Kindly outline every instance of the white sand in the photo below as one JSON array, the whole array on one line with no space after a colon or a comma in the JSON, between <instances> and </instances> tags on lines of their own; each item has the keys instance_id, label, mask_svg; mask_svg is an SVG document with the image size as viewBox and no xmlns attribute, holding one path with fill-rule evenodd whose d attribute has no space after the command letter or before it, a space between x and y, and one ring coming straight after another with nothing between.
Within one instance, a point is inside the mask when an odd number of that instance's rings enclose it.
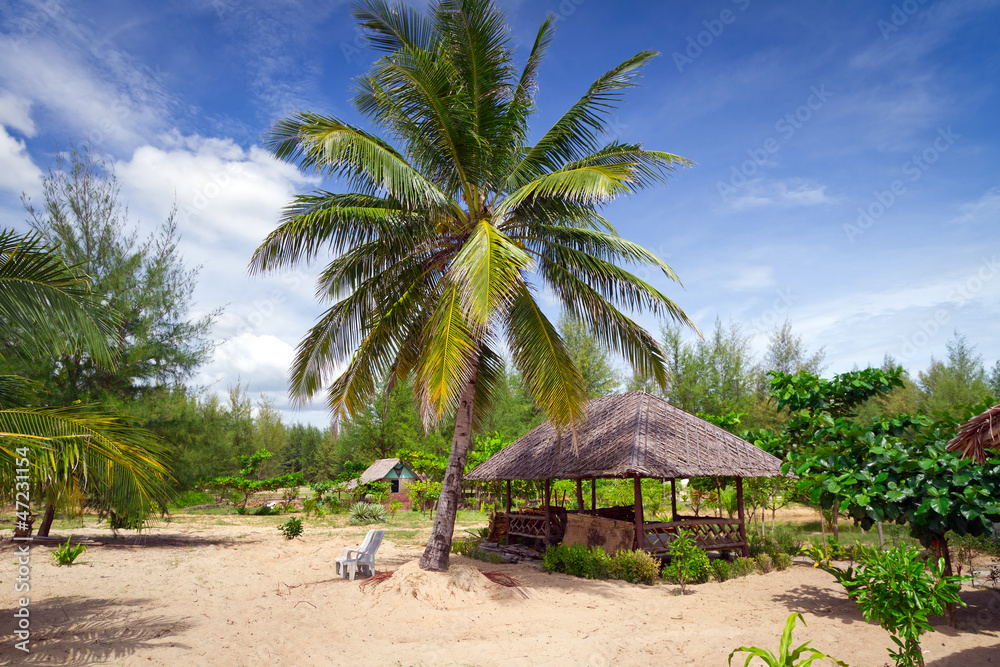
<instances>
[{"instance_id":1,"label":"white sand","mask_svg":"<svg viewBox=\"0 0 1000 667\"><path fill-rule=\"evenodd\" d=\"M453 556L450 573L425 573L413 565L421 550L384 541L376 559L377 571L398 570L394 577L363 593L358 585L335 576L332 562L343 547L358 545L363 529L335 529L332 535L307 534L288 542L271 527L219 526L207 522L162 528L147 547L93 547L75 566L59 568L47 562L47 548L34 547L31 602L32 653L28 657L12 648L11 611L14 605L14 548L9 540L0 544L0 625L3 629L0 664L231 665L725 665L730 650L748 643L775 650L787 614L802 611L809 626L796 629L795 644L812 639L812 646L856 666L888 663L889 636L877 626L868 624L827 573L800 564L786 571L697 586L683 598L672 585L641 586L543 573L527 566L491 565ZM932 665L1000 665L1000 593L969 591L963 595L973 609L961 613L962 631L957 633L937 623L938 632L924 636L927 662ZM528 599L481 576L475 570L504 571L522 582ZM187 542L162 547L166 534Z\"/></svg>"}]
</instances>

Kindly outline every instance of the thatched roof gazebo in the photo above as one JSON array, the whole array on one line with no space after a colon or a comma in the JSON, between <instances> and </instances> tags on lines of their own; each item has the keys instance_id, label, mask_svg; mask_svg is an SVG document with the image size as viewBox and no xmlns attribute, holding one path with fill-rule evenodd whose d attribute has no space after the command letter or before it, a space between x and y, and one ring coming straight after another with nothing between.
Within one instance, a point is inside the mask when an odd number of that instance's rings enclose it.
<instances>
[{"instance_id":1,"label":"thatched roof gazebo","mask_svg":"<svg viewBox=\"0 0 1000 667\"><path fill-rule=\"evenodd\" d=\"M510 480L545 481L544 541L551 544L550 482L555 479L577 480L578 513L583 509L582 480L591 480L591 514L597 514L595 479L632 478L634 482L635 548L645 548L654 552L665 551L669 535L681 528L693 530L704 545L713 548L741 548L746 552L742 478L747 477L776 477L782 475L780 460L725 430L669 404L664 400L642 391L597 398L586 403L586 419L577 428L577 452L568 426L558 433L550 421L538 427L499 452L469 473L468 481L507 481L507 520L514 526L520 519L510 513ZM675 480L694 477L737 477L738 522L677 515ZM648 524L643 521L641 478L671 480L673 523Z\"/></svg>"},{"instance_id":2,"label":"thatched roof gazebo","mask_svg":"<svg viewBox=\"0 0 1000 667\"><path fill-rule=\"evenodd\" d=\"M1000 452L1000 405L996 405L973 418L963 426L958 435L947 444L947 450L961 452L963 457L974 460L980 464L985 464L987 456L986 449L992 449Z\"/></svg>"}]
</instances>

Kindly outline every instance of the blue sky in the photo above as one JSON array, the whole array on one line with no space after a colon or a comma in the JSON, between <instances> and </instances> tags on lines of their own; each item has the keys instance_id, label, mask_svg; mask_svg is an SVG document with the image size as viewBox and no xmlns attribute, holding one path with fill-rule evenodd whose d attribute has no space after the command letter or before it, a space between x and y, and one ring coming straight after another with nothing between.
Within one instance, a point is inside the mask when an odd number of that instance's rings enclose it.
<instances>
[{"instance_id":1,"label":"blue sky","mask_svg":"<svg viewBox=\"0 0 1000 667\"><path fill-rule=\"evenodd\" d=\"M547 14L558 16L558 31L541 73L534 130L542 133L602 72L644 48L661 52L615 117L610 135L681 155L695 162L665 185L614 203L607 213L623 235L654 250L678 272L685 287L662 286L706 330L716 320L740 322L762 350L772 327L788 318L811 351L825 346L829 373L880 362L887 352L915 373L943 354L954 329L966 335L991 366L999 358L1000 251L1000 90L1000 2L986 0L878 2L766 2L754 0L667 3L590 0L506 0L512 39L521 58ZM320 311L313 297L311 268L262 280L247 277L246 262L292 195L316 185L315 177L274 161L259 146L269 125L292 110L322 111L360 122L350 103L351 83L375 58L352 23L349 2L196 0L61 2L0 2L0 213L4 226L26 229L19 194L38 196L42 175L69 141L89 142L114 165L133 218L152 231L176 202L185 259L202 267L196 307L199 312L226 307L213 333L221 345L193 382L222 393L238 380L276 400L288 419L323 424L329 419L320 406L293 413L287 408L285 375L295 345Z\"/></svg>"}]
</instances>

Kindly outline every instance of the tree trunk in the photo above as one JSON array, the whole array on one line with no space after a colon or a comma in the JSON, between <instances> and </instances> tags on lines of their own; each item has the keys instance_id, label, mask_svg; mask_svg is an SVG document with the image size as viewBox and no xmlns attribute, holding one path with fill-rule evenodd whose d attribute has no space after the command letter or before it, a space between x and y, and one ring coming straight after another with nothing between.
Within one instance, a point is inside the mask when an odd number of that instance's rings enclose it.
<instances>
[{"instance_id":1,"label":"tree trunk","mask_svg":"<svg viewBox=\"0 0 1000 667\"><path fill-rule=\"evenodd\" d=\"M938 557L944 559L944 577L952 576L953 573L948 542L945 536L941 536L938 540ZM944 615L948 625L952 628L958 629L957 616L957 605L954 603L948 603L945 607L945 613Z\"/></svg>"},{"instance_id":2,"label":"tree trunk","mask_svg":"<svg viewBox=\"0 0 1000 667\"><path fill-rule=\"evenodd\" d=\"M449 565L450 547L452 542L455 522L462 491L462 482L467 455L472 441L472 430L473 408L476 390L478 371L478 358L470 378L462 390L458 409L456 413L456 422L452 446L437 506L437 510L430 538L419 563L421 569L435 571L446 571Z\"/></svg>"},{"instance_id":3,"label":"tree trunk","mask_svg":"<svg viewBox=\"0 0 1000 667\"><path fill-rule=\"evenodd\" d=\"M41 523L36 534L39 537L48 537L55 513L55 505L51 501L47 503L45 512Z\"/></svg>"}]
</instances>

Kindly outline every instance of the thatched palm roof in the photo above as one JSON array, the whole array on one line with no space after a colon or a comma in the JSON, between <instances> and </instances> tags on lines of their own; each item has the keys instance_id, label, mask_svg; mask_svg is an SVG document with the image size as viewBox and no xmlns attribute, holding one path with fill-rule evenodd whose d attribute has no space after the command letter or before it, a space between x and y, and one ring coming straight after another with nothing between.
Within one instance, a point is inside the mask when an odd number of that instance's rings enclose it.
<instances>
[{"instance_id":1,"label":"thatched palm roof","mask_svg":"<svg viewBox=\"0 0 1000 667\"><path fill-rule=\"evenodd\" d=\"M574 454L568 427L558 435L549 421L541 425L499 452L469 473L467 480L476 481L612 478L639 477L663 479L712 476L773 477L781 475L780 460L725 430L673 406L661 399L642 391L593 399L586 404L587 417L578 430L579 458Z\"/></svg>"},{"instance_id":2,"label":"thatched palm roof","mask_svg":"<svg viewBox=\"0 0 1000 667\"><path fill-rule=\"evenodd\" d=\"M383 479L401 462L399 458L388 458L374 461L358 478L350 480L345 487L347 490L351 490L374 481L378 481Z\"/></svg>"},{"instance_id":3,"label":"thatched palm roof","mask_svg":"<svg viewBox=\"0 0 1000 667\"><path fill-rule=\"evenodd\" d=\"M973 459L982 465L986 462L986 449L1000 450L1000 404L974 417L964 425L956 437L947 444L947 450L962 452L963 457Z\"/></svg>"}]
</instances>

